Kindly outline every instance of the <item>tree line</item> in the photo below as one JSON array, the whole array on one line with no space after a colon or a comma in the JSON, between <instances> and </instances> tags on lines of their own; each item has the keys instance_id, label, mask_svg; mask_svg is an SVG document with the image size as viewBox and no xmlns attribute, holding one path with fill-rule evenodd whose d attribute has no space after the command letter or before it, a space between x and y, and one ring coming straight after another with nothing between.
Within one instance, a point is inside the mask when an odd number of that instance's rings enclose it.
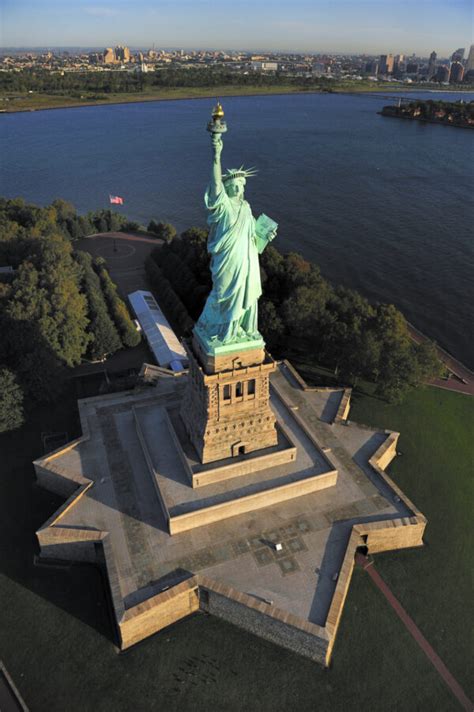
<instances>
[{"instance_id":1,"label":"tree line","mask_svg":"<svg viewBox=\"0 0 474 712\"><path fill-rule=\"evenodd\" d=\"M391 402L399 401L409 389L440 374L442 370L433 342L415 343L410 337L406 320L394 305L377 303L372 304L358 292L341 286L334 287L322 277L318 267L296 253L282 254L270 245L260 258L263 295L259 303L259 327L271 352L278 357L290 357L294 354L314 354L314 363L331 368L342 382L355 385L361 379L372 382L376 385L376 393ZM152 286L165 279L165 306L173 310L173 317L182 323L183 331L190 331L190 325L199 317L212 284L207 249L207 230L194 227L154 249L149 259L148 273L152 271L158 276Z\"/></svg>"},{"instance_id":2,"label":"tree line","mask_svg":"<svg viewBox=\"0 0 474 712\"><path fill-rule=\"evenodd\" d=\"M141 226L136 222L128 219L122 215L109 209L91 211L84 215L79 215L72 204L62 199L56 199L50 206L42 207L27 203L21 198L8 199L0 198L0 241L4 243L13 238L17 238L22 236L37 237L59 234L72 241L98 233L116 231L137 231Z\"/></svg>"},{"instance_id":3,"label":"tree line","mask_svg":"<svg viewBox=\"0 0 474 712\"><path fill-rule=\"evenodd\" d=\"M23 405L30 402L51 402L58 396L68 369L81 363L84 359L99 360L123 347L135 346L140 340L125 304L119 296L102 260L92 258L88 253L74 250L73 237L96 232L101 221L114 226L115 215L108 210L79 217L73 206L61 200L43 208L27 204L21 199L10 200L0 199L0 266L9 266L14 270L0 276L0 432L19 426L24 420Z\"/></svg>"},{"instance_id":4,"label":"tree line","mask_svg":"<svg viewBox=\"0 0 474 712\"><path fill-rule=\"evenodd\" d=\"M113 93L136 93L161 88L235 86L269 86L290 85L312 88L329 89L334 85L334 81L325 77L299 76L290 76L279 73L251 72L246 73L233 71L223 67L188 68L170 67L146 73L137 72L103 71L66 72L63 74L42 69L27 69L17 72L0 72L0 91L4 93L15 91L30 91L42 93L78 96L85 92L96 95L95 99Z\"/></svg>"}]
</instances>

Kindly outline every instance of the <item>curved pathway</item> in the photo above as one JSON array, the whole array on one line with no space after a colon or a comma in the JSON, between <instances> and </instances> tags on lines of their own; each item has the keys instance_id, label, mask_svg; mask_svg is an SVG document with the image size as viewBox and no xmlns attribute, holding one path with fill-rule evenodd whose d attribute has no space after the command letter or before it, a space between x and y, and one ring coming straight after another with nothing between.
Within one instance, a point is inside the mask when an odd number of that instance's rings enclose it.
<instances>
[{"instance_id":1,"label":"curved pathway","mask_svg":"<svg viewBox=\"0 0 474 712\"><path fill-rule=\"evenodd\" d=\"M147 243L155 245L161 244L162 240L159 238L150 238L135 234L136 233L112 232L107 232L105 233L99 233L87 236L88 237L83 239L105 238L116 239L132 241L137 242Z\"/></svg>"},{"instance_id":2,"label":"curved pathway","mask_svg":"<svg viewBox=\"0 0 474 712\"><path fill-rule=\"evenodd\" d=\"M448 379L439 378L429 382L429 384L440 388L457 392L469 395L474 395L474 373L463 364L442 348L436 344L437 353L440 360L446 367L450 375ZM428 340L428 337L407 321L407 323L411 338L418 343Z\"/></svg>"}]
</instances>

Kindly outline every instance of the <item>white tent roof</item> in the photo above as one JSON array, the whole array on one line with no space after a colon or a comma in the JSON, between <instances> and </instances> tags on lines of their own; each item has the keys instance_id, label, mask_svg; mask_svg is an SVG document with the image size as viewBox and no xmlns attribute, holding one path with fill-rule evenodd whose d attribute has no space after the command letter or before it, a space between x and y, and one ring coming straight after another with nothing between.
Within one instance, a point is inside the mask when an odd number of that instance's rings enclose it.
<instances>
[{"instance_id":1,"label":"white tent roof","mask_svg":"<svg viewBox=\"0 0 474 712\"><path fill-rule=\"evenodd\" d=\"M183 362L188 360L186 353L150 291L139 290L128 295L128 298L145 335L149 346L157 362L160 366L168 368L173 361ZM173 370L180 370L172 366Z\"/></svg>"}]
</instances>

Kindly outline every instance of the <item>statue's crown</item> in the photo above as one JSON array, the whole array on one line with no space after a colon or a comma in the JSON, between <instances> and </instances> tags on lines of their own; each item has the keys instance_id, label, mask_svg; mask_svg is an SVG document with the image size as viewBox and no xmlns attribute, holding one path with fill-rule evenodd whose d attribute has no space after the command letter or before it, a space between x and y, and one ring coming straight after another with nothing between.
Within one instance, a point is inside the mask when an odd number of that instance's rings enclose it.
<instances>
[{"instance_id":1,"label":"statue's crown","mask_svg":"<svg viewBox=\"0 0 474 712\"><path fill-rule=\"evenodd\" d=\"M233 168L227 169L227 173L222 177L223 182L234 179L243 178L247 178L255 176L258 172L256 168L253 167L246 169L242 166L239 168Z\"/></svg>"}]
</instances>

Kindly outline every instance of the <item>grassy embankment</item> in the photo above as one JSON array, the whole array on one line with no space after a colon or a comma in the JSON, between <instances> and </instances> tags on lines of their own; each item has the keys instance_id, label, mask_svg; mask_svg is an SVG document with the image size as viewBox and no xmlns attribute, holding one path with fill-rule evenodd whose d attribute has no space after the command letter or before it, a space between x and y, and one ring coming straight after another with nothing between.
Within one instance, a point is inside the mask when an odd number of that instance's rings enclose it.
<instances>
[{"instance_id":1,"label":"grassy embankment","mask_svg":"<svg viewBox=\"0 0 474 712\"><path fill-rule=\"evenodd\" d=\"M300 93L319 93L318 87L305 87L290 84L270 86L242 86L192 87L161 88L141 93L113 93L106 95L99 95L85 92L81 97L66 95L41 93L15 92L0 93L0 109L5 109L7 113L12 112L83 106L151 101L236 96L266 95ZM406 93L415 89L427 91L426 87L421 86L417 87L387 83L383 84L377 84L373 82L342 82L334 84L334 93L385 92L399 91ZM450 91L448 87L443 87L443 91ZM473 91L471 86L465 91ZM456 87L455 91L463 91Z\"/></svg>"},{"instance_id":2,"label":"grassy embankment","mask_svg":"<svg viewBox=\"0 0 474 712\"><path fill-rule=\"evenodd\" d=\"M1 562L0 587L0 653L32 712L134 710L148 711L158 706L173 711L213 709L275 711L404 710L408 712L457 710L459 705L364 571L355 571L334 653L332 668L327 672L310 662L215 619L197 615L157 635L123 655L118 656L111 641L112 629L100 573L92 567L34 568L35 530L61 504L58 498L34 486L30 461L41 452L41 431L68 431L71 438L79 432L73 390L54 407L35 412L21 432L1 436L0 521ZM402 431L400 449L403 453L390 468L391 475L429 518L425 548L377 556L375 565L457 679L472 696L469 675L471 646L469 640L472 601L468 579L473 563L468 539L472 518L472 430L474 399L431 388L411 393L401 406L390 406L363 393L355 393L351 419Z\"/></svg>"},{"instance_id":3,"label":"grassy embankment","mask_svg":"<svg viewBox=\"0 0 474 712\"><path fill-rule=\"evenodd\" d=\"M280 86L244 86L192 87L162 88L142 93L113 93L96 98L94 94L85 94L80 98L56 94L33 94L13 92L8 94L0 95L0 107L9 111L26 111L55 108L77 107L77 106L128 103L151 101L201 98L211 98L227 96L281 94L301 92L302 88L288 85ZM5 101L7 96L10 101Z\"/></svg>"}]
</instances>

